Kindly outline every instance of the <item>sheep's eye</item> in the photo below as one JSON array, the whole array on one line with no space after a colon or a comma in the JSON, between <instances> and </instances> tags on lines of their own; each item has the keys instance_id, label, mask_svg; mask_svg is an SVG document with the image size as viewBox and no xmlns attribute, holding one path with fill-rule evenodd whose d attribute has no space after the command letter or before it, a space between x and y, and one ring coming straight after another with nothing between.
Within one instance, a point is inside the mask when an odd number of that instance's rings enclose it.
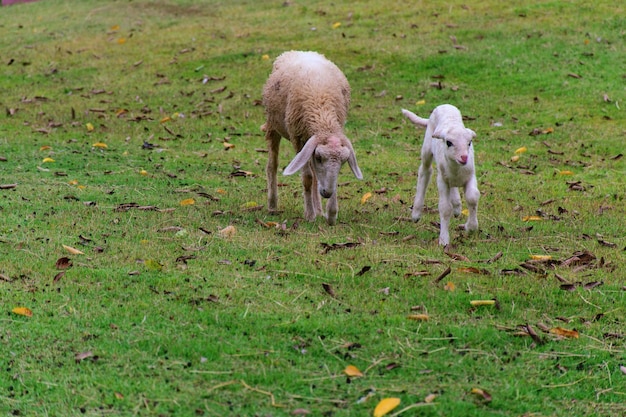
<instances>
[{"instance_id":1,"label":"sheep's eye","mask_svg":"<svg viewBox=\"0 0 626 417\"><path fill-rule=\"evenodd\" d=\"M468 146L471 146L472 145L472 141L470 139Z\"/></svg>"},{"instance_id":2,"label":"sheep's eye","mask_svg":"<svg viewBox=\"0 0 626 417\"><path fill-rule=\"evenodd\" d=\"M450 141L446 141L447 148L448 147L454 146L453 145L451 141Z\"/></svg>"}]
</instances>

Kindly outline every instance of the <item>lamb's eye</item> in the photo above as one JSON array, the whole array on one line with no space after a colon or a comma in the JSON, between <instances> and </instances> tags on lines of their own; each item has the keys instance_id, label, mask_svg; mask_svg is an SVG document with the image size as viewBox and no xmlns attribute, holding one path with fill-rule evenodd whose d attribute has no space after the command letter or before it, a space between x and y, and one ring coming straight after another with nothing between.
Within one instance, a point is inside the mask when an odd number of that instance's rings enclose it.
<instances>
[{"instance_id":1,"label":"lamb's eye","mask_svg":"<svg viewBox=\"0 0 626 417\"><path fill-rule=\"evenodd\" d=\"M468 146L471 146L472 145L472 141L470 139Z\"/></svg>"},{"instance_id":2,"label":"lamb's eye","mask_svg":"<svg viewBox=\"0 0 626 417\"><path fill-rule=\"evenodd\" d=\"M451 141L450 141L446 141L447 148L448 147L454 146L453 145Z\"/></svg>"}]
</instances>

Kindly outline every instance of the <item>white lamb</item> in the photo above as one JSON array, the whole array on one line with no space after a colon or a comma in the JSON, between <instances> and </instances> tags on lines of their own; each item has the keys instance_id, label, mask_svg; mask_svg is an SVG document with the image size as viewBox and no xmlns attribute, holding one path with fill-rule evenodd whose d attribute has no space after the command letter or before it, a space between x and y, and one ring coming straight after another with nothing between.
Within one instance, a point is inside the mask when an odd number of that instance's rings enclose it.
<instances>
[{"instance_id":1,"label":"white lamb","mask_svg":"<svg viewBox=\"0 0 626 417\"><path fill-rule=\"evenodd\" d=\"M403 108L402 112L414 125L426 128L421 154L422 159L418 174L416 192L412 210L412 218L416 223L420 219L424 203L425 194L432 172L433 156L438 170L437 181L439 196L440 229L439 244L446 245L450 244L449 229L449 221L452 213L457 217L461 212L461 201L458 187L464 187L465 197L468 205L469 217L464 226L466 231L478 230L477 208L480 195L475 174L474 159L472 140L476 135L474 131L464 127L460 111L452 105L444 104L435 108L428 119L422 118Z\"/></svg>"},{"instance_id":2,"label":"white lamb","mask_svg":"<svg viewBox=\"0 0 626 417\"><path fill-rule=\"evenodd\" d=\"M268 193L268 209L272 212L277 211L277 173L279 148L281 136L290 140L297 154L282 173L289 176L300 170L304 191L304 215L307 221L314 221L317 215L323 214L320 196L328 198L326 218L329 225L336 224L338 207L337 198L337 179L342 164L347 161L356 178L363 179L351 142L343 132L350 100L350 85L341 70L322 55L315 52L290 51L282 54L275 60L272 72L264 87L263 98L267 119L261 130L265 131L269 154L266 170Z\"/></svg>"}]
</instances>

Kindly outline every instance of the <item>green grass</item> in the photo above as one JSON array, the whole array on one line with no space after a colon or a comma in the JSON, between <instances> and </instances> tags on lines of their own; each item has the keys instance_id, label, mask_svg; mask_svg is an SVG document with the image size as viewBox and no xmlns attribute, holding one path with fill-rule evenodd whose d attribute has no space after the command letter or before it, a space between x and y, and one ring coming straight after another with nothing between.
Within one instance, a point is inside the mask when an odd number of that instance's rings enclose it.
<instances>
[{"instance_id":1,"label":"green grass","mask_svg":"<svg viewBox=\"0 0 626 417\"><path fill-rule=\"evenodd\" d=\"M0 191L0 409L2 415L125 415L288 416L301 409L320 416L370 415L381 398L398 397L403 402L389 416L587 416L624 414L626 393L625 273L625 219L624 112L624 7L613 2L537 2L521 5L493 1L397 4L377 0L288 2L248 1L45 1L1 8L1 61L0 185L18 184ZM365 178L357 182L345 168L341 174L339 224L305 223L298 176L280 178L279 216L248 208L265 204L265 143L259 127L264 121L261 92L275 56L288 49L318 50L338 64L352 84L352 105L346 131L352 140ZM432 183L427 195L428 212L418 225L408 221L423 134L400 118L402 106L426 116L438 103L457 104L476 133L480 233L468 237L454 229L452 252L469 260L452 260L437 244L436 187ZM583 249L596 256L586 269L559 263ZM539 264L545 275L521 268L531 255L552 255L554 264ZM557 276L573 283L603 282L602 286L564 291ZM74 265L55 281L57 259L68 256ZM580 338L560 338L542 329L577 329ZM351 379L343 373L347 365L357 366L365 376ZM499 306L471 307L470 301L496 298ZM284 167L294 154L286 140L280 162ZM521 334L521 325L531 325L541 342ZM325 251L323 245L355 243L354 247ZM23 305L34 312L31 318L11 312ZM226 239L218 232L231 224L236 234ZM410 314L429 314L428 322L409 320ZM528 148L516 163L510 160L520 146ZM484 401L473 389L487 390L492 400ZM120 210L128 202L149 208ZM69 254L62 245L82 250L82 255ZM436 395L433 405L422 404L430 393ZM369 191L374 195L363 205L360 198ZM449 265L452 273L435 283ZM523 221L538 214L543 221ZM225 151L224 140L236 146ZM270 221L284 227L264 227Z\"/></svg>"}]
</instances>

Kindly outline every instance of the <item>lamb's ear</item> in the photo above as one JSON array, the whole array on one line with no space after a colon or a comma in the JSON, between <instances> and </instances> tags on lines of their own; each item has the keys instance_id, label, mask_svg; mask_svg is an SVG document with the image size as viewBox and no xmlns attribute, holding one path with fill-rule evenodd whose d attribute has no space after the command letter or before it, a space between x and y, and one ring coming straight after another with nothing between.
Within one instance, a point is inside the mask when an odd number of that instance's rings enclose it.
<instances>
[{"instance_id":1,"label":"lamb's ear","mask_svg":"<svg viewBox=\"0 0 626 417\"><path fill-rule=\"evenodd\" d=\"M300 151L283 171L283 175L291 175L299 171L309 161L313 154L317 146L317 140L315 135L308 140Z\"/></svg>"},{"instance_id":2,"label":"lamb's ear","mask_svg":"<svg viewBox=\"0 0 626 417\"><path fill-rule=\"evenodd\" d=\"M350 145L350 154L348 159L348 163L353 173L357 179L362 180L363 176L359 167L357 163L356 156L353 148Z\"/></svg>"},{"instance_id":3,"label":"lamb's ear","mask_svg":"<svg viewBox=\"0 0 626 417\"><path fill-rule=\"evenodd\" d=\"M438 139L446 140L446 132L442 129L439 127L437 127L432 133L432 137Z\"/></svg>"},{"instance_id":4,"label":"lamb's ear","mask_svg":"<svg viewBox=\"0 0 626 417\"><path fill-rule=\"evenodd\" d=\"M472 138L475 138L476 137L476 133L471 129L467 128L465 129L471 134Z\"/></svg>"}]
</instances>

